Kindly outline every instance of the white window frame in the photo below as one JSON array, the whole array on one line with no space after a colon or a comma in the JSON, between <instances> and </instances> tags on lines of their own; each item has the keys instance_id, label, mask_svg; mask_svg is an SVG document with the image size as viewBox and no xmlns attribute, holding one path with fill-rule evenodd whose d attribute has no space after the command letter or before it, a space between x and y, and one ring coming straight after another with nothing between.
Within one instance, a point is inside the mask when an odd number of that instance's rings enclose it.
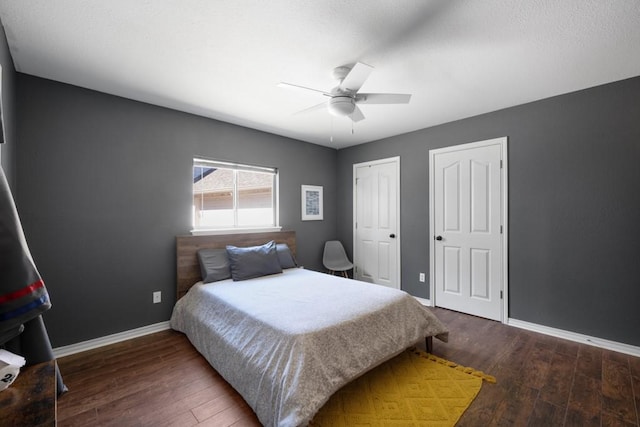
<instances>
[{"instance_id":1,"label":"white window frame","mask_svg":"<svg viewBox=\"0 0 640 427\"><path fill-rule=\"evenodd\" d=\"M193 161L192 169L197 166L202 166L223 169L231 169L235 171L242 171L266 173L273 174L274 178L273 183L273 216L274 226L241 227L237 226L223 227L202 227L196 228L192 222L191 235L237 234L242 233L277 231L281 230L279 223L279 173L278 168L258 166L208 159L200 157L196 157ZM234 212L235 222L237 225L237 183L234 178L234 187L233 191L234 195L234 203L233 208ZM193 199L193 189L192 191L192 201Z\"/></svg>"}]
</instances>

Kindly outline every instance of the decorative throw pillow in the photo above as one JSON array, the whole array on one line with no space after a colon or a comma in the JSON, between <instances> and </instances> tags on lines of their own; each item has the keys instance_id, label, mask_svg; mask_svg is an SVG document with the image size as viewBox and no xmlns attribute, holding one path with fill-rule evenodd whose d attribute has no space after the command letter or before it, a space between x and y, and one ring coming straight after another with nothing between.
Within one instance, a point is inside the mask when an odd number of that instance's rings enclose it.
<instances>
[{"instance_id":1,"label":"decorative throw pillow","mask_svg":"<svg viewBox=\"0 0 640 427\"><path fill-rule=\"evenodd\" d=\"M294 268L297 267L296 261L290 249L286 243L279 243L276 245L277 255L282 269Z\"/></svg>"},{"instance_id":2,"label":"decorative throw pillow","mask_svg":"<svg viewBox=\"0 0 640 427\"><path fill-rule=\"evenodd\" d=\"M283 272L277 254L276 245L273 240L263 245L250 247L237 247L228 245L226 248L229 260L231 275L234 281L238 281Z\"/></svg>"},{"instance_id":3,"label":"decorative throw pillow","mask_svg":"<svg viewBox=\"0 0 640 427\"><path fill-rule=\"evenodd\" d=\"M227 279L231 277L231 272L229 266L229 261L226 249L200 249L197 253L200 265L202 280L204 283L208 283Z\"/></svg>"}]
</instances>

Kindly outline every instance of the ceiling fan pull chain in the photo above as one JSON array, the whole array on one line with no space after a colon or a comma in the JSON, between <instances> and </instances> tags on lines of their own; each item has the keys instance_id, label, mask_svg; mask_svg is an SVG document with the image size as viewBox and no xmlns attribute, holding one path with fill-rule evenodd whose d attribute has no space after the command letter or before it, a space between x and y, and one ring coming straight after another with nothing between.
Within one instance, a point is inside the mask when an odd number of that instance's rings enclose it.
<instances>
[{"instance_id":1,"label":"ceiling fan pull chain","mask_svg":"<svg viewBox=\"0 0 640 427\"><path fill-rule=\"evenodd\" d=\"M330 142L333 143L333 141L334 125L333 127L334 122L333 117L330 117L330 128L331 126L330 135Z\"/></svg>"}]
</instances>

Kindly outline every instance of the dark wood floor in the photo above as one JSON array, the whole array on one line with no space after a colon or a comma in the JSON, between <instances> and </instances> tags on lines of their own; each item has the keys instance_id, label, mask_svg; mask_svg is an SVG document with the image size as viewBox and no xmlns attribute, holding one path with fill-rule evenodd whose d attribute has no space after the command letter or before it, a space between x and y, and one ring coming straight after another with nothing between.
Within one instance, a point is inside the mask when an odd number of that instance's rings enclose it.
<instances>
[{"instance_id":1,"label":"dark wood floor","mask_svg":"<svg viewBox=\"0 0 640 427\"><path fill-rule=\"evenodd\" d=\"M459 422L458 426L638 426L640 402L640 358L546 336L503 325L499 323L437 308L436 313L451 329L450 343L445 344L434 339L434 354L461 364L485 371L497 377L497 384L484 384L480 393ZM58 426L260 426L254 414L242 399L207 363L194 349L182 334L172 331L159 333L62 358L57 361L70 391L58 400Z\"/></svg>"}]
</instances>

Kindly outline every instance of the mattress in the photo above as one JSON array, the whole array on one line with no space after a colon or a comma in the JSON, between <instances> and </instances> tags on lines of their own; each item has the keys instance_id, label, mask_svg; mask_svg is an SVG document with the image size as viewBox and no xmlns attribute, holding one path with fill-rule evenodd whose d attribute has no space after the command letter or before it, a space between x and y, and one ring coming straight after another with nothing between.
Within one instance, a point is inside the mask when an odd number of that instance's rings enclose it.
<instances>
[{"instance_id":1,"label":"mattress","mask_svg":"<svg viewBox=\"0 0 640 427\"><path fill-rule=\"evenodd\" d=\"M227 280L206 284L198 283L174 306L170 327L186 334L194 346L209 362L243 397L265 426L291 426L306 425L333 393L350 381L428 336L435 336L446 342L448 332L445 326L427 309L407 293L399 290L301 269L296 267L277 274L244 281Z\"/></svg>"}]
</instances>

